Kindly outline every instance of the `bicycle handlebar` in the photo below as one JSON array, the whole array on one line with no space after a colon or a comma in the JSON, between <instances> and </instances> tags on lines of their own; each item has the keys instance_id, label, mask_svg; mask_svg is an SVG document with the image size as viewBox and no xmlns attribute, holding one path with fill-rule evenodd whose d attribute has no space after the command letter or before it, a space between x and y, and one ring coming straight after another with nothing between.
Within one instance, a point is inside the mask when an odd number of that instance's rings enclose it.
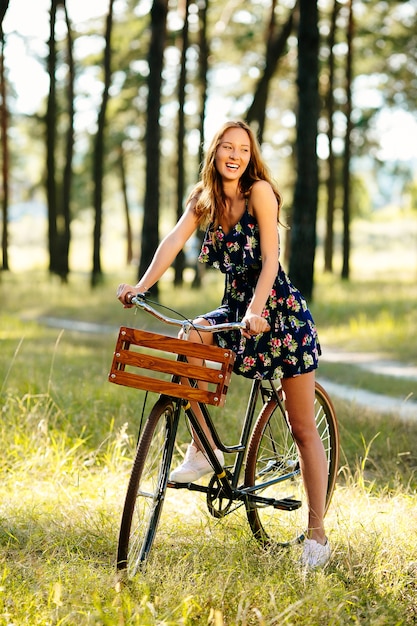
<instances>
[{"instance_id":1,"label":"bicycle handlebar","mask_svg":"<svg viewBox=\"0 0 417 626\"><path fill-rule=\"evenodd\" d=\"M246 330L246 325L242 322L235 322L225 323L209 326L199 324L195 324L191 319L182 319L172 318L167 316L153 308L146 300L146 294L139 293L134 295L129 299L130 303L134 305L138 308L152 315L161 321L167 324L183 328L184 330L192 328L198 331L216 333L216 332L236 330Z\"/></svg>"}]
</instances>

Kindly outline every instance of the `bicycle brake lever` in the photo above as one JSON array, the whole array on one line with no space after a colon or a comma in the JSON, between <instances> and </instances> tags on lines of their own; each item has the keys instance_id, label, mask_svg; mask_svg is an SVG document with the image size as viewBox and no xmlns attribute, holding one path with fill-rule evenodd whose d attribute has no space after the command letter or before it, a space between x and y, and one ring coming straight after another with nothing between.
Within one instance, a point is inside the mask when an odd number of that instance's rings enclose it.
<instances>
[{"instance_id":1,"label":"bicycle brake lever","mask_svg":"<svg viewBox=\"0 0 417 626\"><path fill-rule=\"evenodd\" d=\"M133 294L135 293L129 293L126 298L130 305L131 304L136 304L135 299L136 301L145 302L146 300L146 293L139 293Z\"/></svg>"}]
</instances>

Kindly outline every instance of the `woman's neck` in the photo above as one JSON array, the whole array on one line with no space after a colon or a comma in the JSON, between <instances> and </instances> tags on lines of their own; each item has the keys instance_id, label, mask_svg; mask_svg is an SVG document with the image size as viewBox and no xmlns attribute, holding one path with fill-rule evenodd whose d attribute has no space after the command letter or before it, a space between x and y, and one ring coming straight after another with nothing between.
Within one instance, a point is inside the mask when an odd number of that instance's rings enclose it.
<instances>
[{"instance_id":1,"label":"woman's neck","mask_svg":"<svg viewBox=\"0 0 417 626\"><path fill-rule=\"evenodd\" d=\"M223 189L225 198L225 206L224 211L220 218L219 222L226 234L241 218L245 210L245 199L237 184L232 185L224 185Z\"/></svg>"},{"instance_id":2,"label":"woman's neck","mask_svg":"<svg viewBox=\"0 0 417 626\"><path fill-rule=\"evenodd\" d=\"M223 188L225 203L227 209L231 209L235 206L241 203L241 202L244 197L242 193L238 184L234 182L223 184Z\"/></svg>"}]
</instances>

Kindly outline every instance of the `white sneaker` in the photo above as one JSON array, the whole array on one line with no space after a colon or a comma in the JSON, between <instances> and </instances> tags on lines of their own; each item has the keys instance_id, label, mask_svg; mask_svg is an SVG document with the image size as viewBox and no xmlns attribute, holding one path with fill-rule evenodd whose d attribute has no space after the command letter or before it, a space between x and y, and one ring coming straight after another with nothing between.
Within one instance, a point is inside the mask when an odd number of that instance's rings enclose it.
<instances>
[{"instance_id":1,"label":"white sneaker","mask_svg":"<svg viewBox=\"0 0 417 626\"><path fill-rule=\"evenodd\" d=\"M308 569L315 569L324 566L329 561L331 554L331 549L328 539L324 545L321 544L315 540L311 539L305 539L301 560L301 564Z\"/></svg>"},{"instance_id":2,"label":"white sneaker","mask_svg":"<svg viewBox=\"0 0 417 626\"><path fill-rule=\"evenodd\" d=\"M171 481L181 483L187 483L196 481L201 477L209 473L213 473L213 468L203 453L190 444L188 447L183 463L171 472L169 479ZM214 452L221 465L224 466L224 456L221 450L215 448Z\"/></svg>"}]
</instances>

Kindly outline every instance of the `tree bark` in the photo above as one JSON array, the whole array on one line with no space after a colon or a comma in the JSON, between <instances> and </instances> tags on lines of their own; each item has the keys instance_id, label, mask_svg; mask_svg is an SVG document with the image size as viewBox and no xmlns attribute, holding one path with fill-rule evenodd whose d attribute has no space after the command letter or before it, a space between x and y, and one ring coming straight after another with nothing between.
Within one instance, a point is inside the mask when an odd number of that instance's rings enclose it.
<instances>
[{"instance_id":1,"label":"tree bark","mask_svg":"<svg viewBox=\"0 0 417 626\"><path fill-rule=\"evenodd\" d=\"M207 34L207 17L209 5L209 0L203 0L199 5L199 45L198 76L200 88L200 121L199 134L200 138L198 154L198 170L200 173L204 157L205 129L205 120L208 89L208 72L209 66L208 61L210 53L210 49ZM196 289L201 286L206 264L200 263L196 260L195 272L192 287ZM204 234L200 229L197 234L202 244Z\"/></svg>"},{"instance_id":2,"label":"tree bark","mask_svg":"<svg viewBox=\"0 0 417 626\"><path fill-rule=\"evenodd\" d=\"M148 81L147 117L145 142L146 174L143 225L141 241L141 254L139 266L139 278L143 275L151 261L159 242L159 196L160 174L160 140L161 136L159 122L161 103L161 97L163 58L166 41L166 27L168 0L154 0L151 11L151 39L148 57L149 72ZM152 287L153 296L158 297L158 284Z\"/></svg>"},{"instance_id":3,"label":"tree bark","mask_svg":"<svg viewBox=\"0 0 417 626\"><path fill-rule=\"evenodd\" d=\"M199 46L198 69L198 77L200 88L200 129L199 127L200 141L198 155L199 172L201 169L204 157L205 129L205 125L206 109L208 93L208 75L209 65L208 61L210 54L210 47L207 34L208 24L208 18L209 0L203 0L199 5Z\"/></svg>"},{"instance_id":4,"label":"tree bark","mask_svg":"<svg viewBox=\"0 0 417 626\"><path fill-rule=\"evenodd\" d=\"M334 220L336 189L336 178L335 157L333 149L334 129L334 86L335 64L334 46L336 38L337 20L339 9L339 4L338 0L334 0L328 41L329 55L329 74L326 98L326 110L328 121L328 128L327 133L329 149L329 153L327 161L328 167L326 186L327 190L326 225L324 248L324 270L328 272L333 272L334 236Z\"/></svg>"},{"instance_id":5,"label":"tree bark","mask_svg":"<svg viewBox=\"0 0 417 626\"><path fill-rule=\"evenodd\" d=\"M317 0L300 0L300 15L298 39L298 113L296 146L297 168L297 178L295 188L291 240L291 248L289 273L294 283L301 291L307 299L311 299L313 294L313 281L316 240L316 226L318 183L318 169L316 145L317 141L317 128L319 108L318 83L318 59L319 45Z\"/></svg>"},{"instance_id":6,"label":"tree bark","mask_svg":"<svg viewBox=\"0 0 417 626\"><path fill-rule=\"evenodd\" d=\"M0 0L0 36L3 38L2 24L4 18L8 7L9 5L9 0Z\"/></svg>"},{"instance_id":7,"label":"tree bark","mask_svg":"<svg viewBox=\"0 0 417 626\"><path fill-rule=\"evenodd\" d=\"M48 62L49 88L46 116L46 185L48 213L49 270L60 277L63 281L67 280L69 269L70 223L70 206L72 175L72 167L74 136L74 77L73 45L71 27L66 8L66 0L52 0L50 14L50 29ZM67 53L68 77L66 99L68 104L67 115L67 129L65 139L65 148L61 159L57 160L62 143L57 132L60 122L57 88L57 45L55 36L57 13L59 6L64 10L67 29ZM64 162L63 175L60 179L57 163Z\"/></svg>"},{"instance_id":8,"label":"tree bark","mask_svg":"<svg viewBox=\"0 0 417 626\"><path fill-rule=\"evenodd\" d=\"M185 0L184 5L184 20L182 32L181 53L180 72L178 84L178 116L177 139L177 149L178 153L177 164L177 207L176 216L178 221L183 213L183 207L185 187L184 145L185 129L185 114L184 110L185 102L185 91L187 74L186 67L186 58L188 47L188 30L188 10L190 0ZM182 249L175 259L174 267L175 271L174 280L174 285L181 285L183 282L183 274L185 266L185 255Z\"/></svg>"},{"instance_id":9,"label":"tree bark","mask_svg":"<svg viewBox=\"0 0 417 626\"><path fill-rule=\"evenodd\" d=\"M64 8L67 31L67 52L68 74L67 91L68 119L68 125L66 134L65 157L65 162L63 175L62 194L63 231L59 234L60 243L58 252L59 256L58 267L59 274L63 281L67 282L69 271L69 261L71 214L71 199L73 168L74 134L74 97L75 69L73 55L73 41L71 24L69 18L65 1L62 2Z\"/></svg>"},{"instance_id":10,"label":"tree bark","mask_svg":"<svg viewBox=\"0 0 417 626\"><path fill-rule=\"evenodd\" d=\"M9 115L7 101L7 93L4 63L5 47L5 39L2 27L2 22L8 6L8 0L3 0L0 6L0 129L1 149L2 171L2 265L1 270L9 270L8 243L8 225L9 219L8 215L9 205L9 155L8 132L8 123Z\"/></svg>"},{"instance_id":11,"label":"tree bark","mask_svg":"<svg viewBox=\"0 0 417 626\"><path fill-rule=\"evenodd\" d=\"M279 58L283 55L289 37L292 32L295 12L297 11L297 5L292 9L286 22L279 33L276 32L275 13L276 0L273 0L271 8L270 19L268 28L264 71L257 85L252 103L247 112L246 117L247 123L257 122L257 136L260 143L262 143L265 125L267 104L270 83L276 70Z\"/></svg>"},{"instance_id":12,"label":"tree bark","mask_svg":"<svg viewBox=\"0 0 417 626\"><path fill-rule=\"evenodd\" d=\"M46 190L48 210L48 235L49 257L49 272L56 273L58 269L57 257L58 243L57 218L56 164L55 156L57 117L56 90L56 73L57 57L55 35L56 16L59 0L52 0L50 12L50 32L48 46L49 50L48 57L49 92L48 92L46 116Z\"/></svg>"},{"instance_id":13,"label":"tree bark","mask_svg":"<svg viewBox=\"0 0 417 626\"><path fill-rule=\"evenodd\" d=\"M102 216L104 158L104 150L106 123L106 114L109 97L109 91L111 80L111 39L113 19L113 8L114 0L109 0L109 7L106 22L105 38L104 61L104 82L101 107L98 116L97 130L95 141L93 159L93 173L94 195L93 199L95 219L93 238L93 265L91 277L91 286L95 288L102 278L101 252Z\"/></svg>"},{"instance_id":14,"label":"tree bark","mask_svg":"<svg viewBox=\"0 0 417 626\"><path fill-rule=\"evenodd\" d=\"M126 238L127 242L126 259L128 265L132 262L133 256L133 239L128 197L127 186L127 181L125 159L125 154L123 145L120 145L119 156L118 162L120 171L121 183L121 187L126 223Z\"/></svg>"},{"instance_id":15,"label":"tree bark","mask_svg":"<svg viewBox=\"0 0 417 626\"><path fill-rule=\"evenodd\" d=\"M343 167L343 260L341 276L344 279L348 279L350 274L350 178L351 146L352 120L352 80L353 72L352 68L353 48L354 21L353 16L353 0L348 1L349 12L347 34L347 45L348 49L346 63L346 128L345 145Z\"/></svg>"}]
</instances>

